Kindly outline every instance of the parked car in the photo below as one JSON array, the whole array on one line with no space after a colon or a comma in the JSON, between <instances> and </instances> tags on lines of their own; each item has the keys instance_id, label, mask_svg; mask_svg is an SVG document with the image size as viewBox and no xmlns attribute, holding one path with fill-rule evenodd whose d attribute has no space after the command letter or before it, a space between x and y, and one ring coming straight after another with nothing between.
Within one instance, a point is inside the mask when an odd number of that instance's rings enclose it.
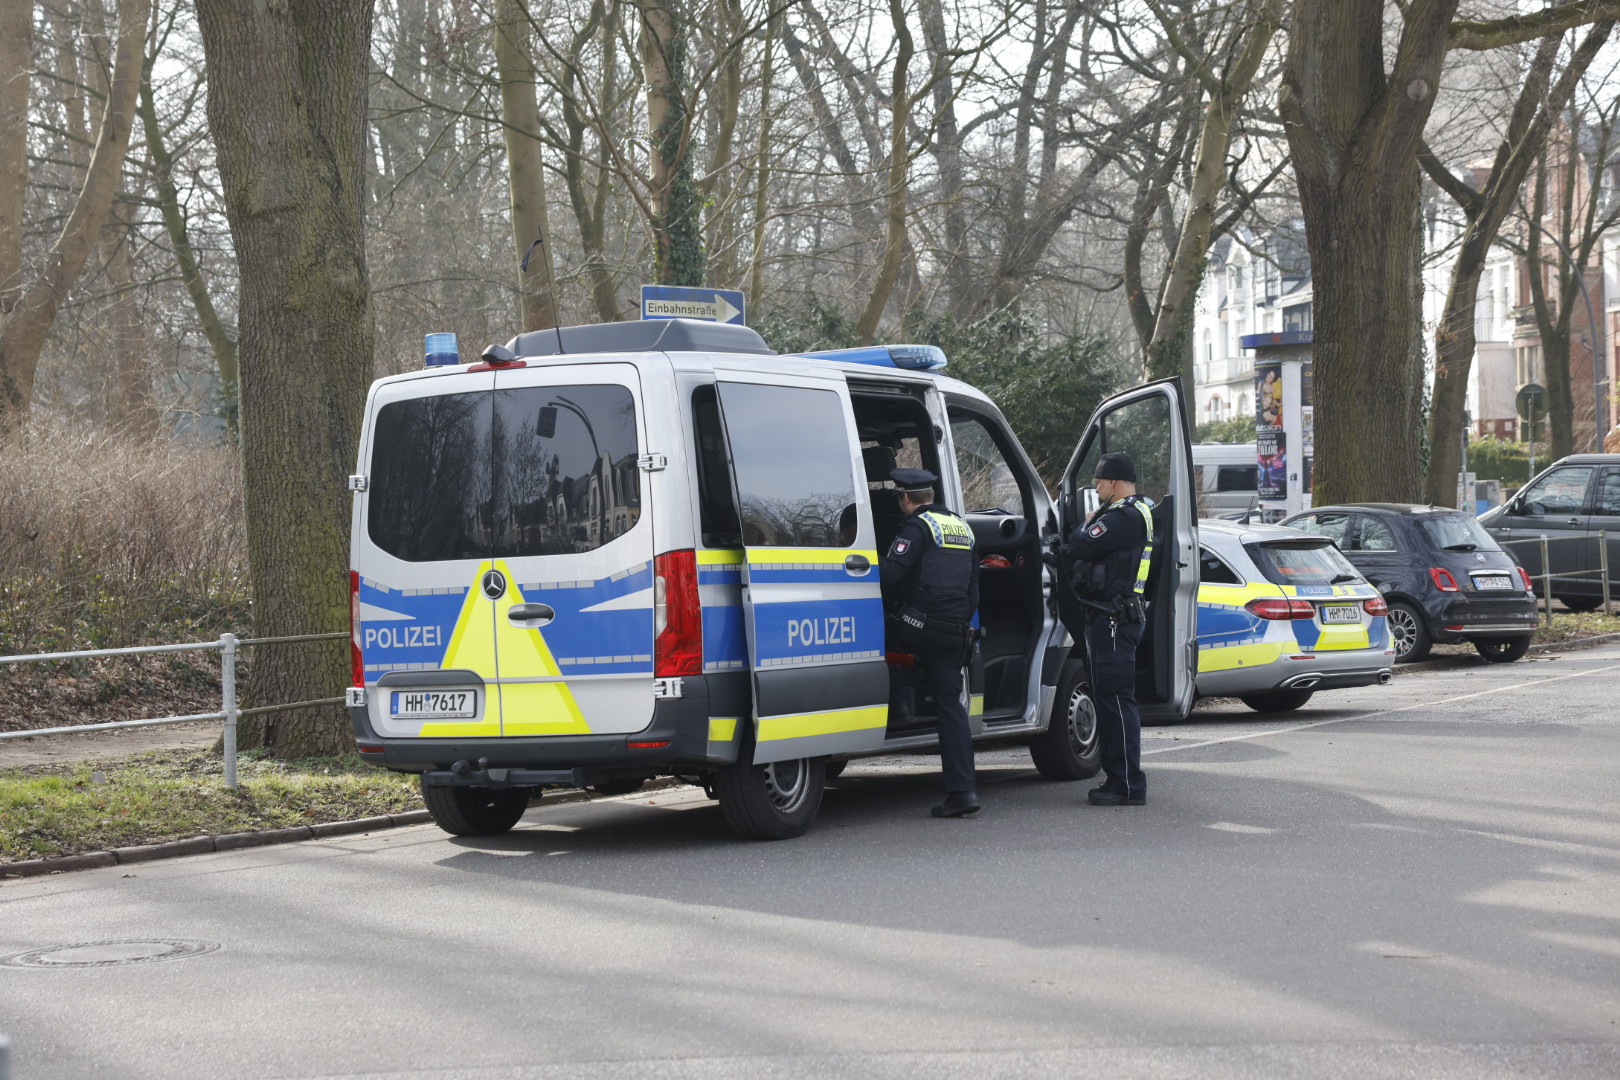
<instances>
[{"instance_id":1,"label":"parked car","mask_svg":"<svg viewBox=\"0 0 1620 1080\"><path fill-rule=\"evenodd\" d=\"M1245 525L1214 519L1199 521L1200 565L1197 690L1201 696L1237 697L1254 710L1265 712L1294 710L1305 704L1316 690L1387 683L1394 675L1395 651L1386 628L1387 603L1327 538L1269 525Z\"/></svg>"},{"instance_id":2,"label":"parked car","mask_svg":"<svg viewBox=\"0 0 1620 1080\"><path fill-rule=\"evenodd\" d=\"M1191 446L1201 515L1232 519L1258 507L1258 468L1255 442L1241 444L1198 443Z\"/></svg>"},{"instance_id":3,"label":"parked car","mask_svg":"<svg viewBox=\"0 0 1620 1080\"><path fill-rule=\"evenodd\" d=\"M1331 538L1370 583L1380 589L1389 605L1389 627L1399 662L1422 660L1435 643L1469 642L1489 662L1509 662L1521 658L1528 649L1538 615L1529 577L1470 514L1455 509L1395 503L1363 503L1320 507L1282 521L1282 525Z\"/></svg>"},{"instance_id":4,"label":"parked car","mask_svg":"<svg viewBox=\"0 0 1620 1080\"><path fill-rule=\"evenodd\" d=\"M1552 595L1574 611L1596 610L1602 599L1598 533L1605 532L1610 596L1620 596L1620 454L1586 454L1564 457L1538 475L1508 501L1478 518L1489 534L1528 570L1533 580L1543 572L1539 537L1548 536L1547 556L1551 574L1589 572L1585 577L1554 578L1550 583Z\"/></svg>"}]
</instances>

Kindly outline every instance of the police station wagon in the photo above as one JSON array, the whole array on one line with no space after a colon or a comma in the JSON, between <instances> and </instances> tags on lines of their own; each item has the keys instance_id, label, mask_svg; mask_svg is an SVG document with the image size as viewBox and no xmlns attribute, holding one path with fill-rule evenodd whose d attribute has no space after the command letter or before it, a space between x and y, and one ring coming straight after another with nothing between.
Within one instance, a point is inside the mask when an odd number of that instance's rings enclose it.
<instances>
[{"instance_id":1,"label":"police station wagon","mask_svg":"<svg viewBox=\"0 0 1620 1080\"><path fill-rule=\"evenodd\" d=\"M975 743L1026 742L1043 776L1076 781L1098 771L1095 725L1070 589L1045 556L1050 540L1082 514L1097 457L1117 449L1136 457L1142 491L1157 500L1155 560L1139 682L1144 717L1182 717L1193 701L1196 540L1190 450L1176 383L1153 383L1110 398L1089 421L1054 502L994 404L980 391L938 373L946 358L933 347L897 346L778 357L751 328L670 319L526 332L468 365L456 358L374 383L367 402L354 490L351 569L353 686L347 696L361 753L390 769L418 773L433 818L451 834L487 834L510 829L542 786L569 785L622 794L661 774L702 784L739 835L778 839L803 833L817 813L826 776L851 758L936 746L935 709L926 699L893 724L877 560L902 523L888 473L898 465L927 468L941 477L941 501L966 513L982 558L980 642L969 671L970 717Z\"/></svg>"}]
</instances>

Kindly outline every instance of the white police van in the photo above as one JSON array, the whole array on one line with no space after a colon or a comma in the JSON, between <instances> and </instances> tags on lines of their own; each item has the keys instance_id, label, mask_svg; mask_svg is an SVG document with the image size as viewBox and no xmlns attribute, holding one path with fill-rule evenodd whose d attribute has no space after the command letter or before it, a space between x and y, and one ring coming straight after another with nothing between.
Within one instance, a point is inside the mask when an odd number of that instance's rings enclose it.
<instances>
[{"instance_id":1,"label":"white police van","mask_svg":"<svg viewBox=\"0 0 1620 1080\"><path fill-rule=\"evenodd\" d=\"M457 835L509 830L543 785L571 785L622 794L661 774L689 778L718 799L727 824L744 836L773 839L801 834L817 814L826 777L854 757L928 749L938 742L932 703L921 699L904 726L892 726L877 559L902 522L887 475L897 465L927 468L942 477L940 501L966 513L982 559L979 651L969 672L970 714L975 743L1026 742L1043 776L1075 781L1098 771L1095 725L1071 595L1043 557L1050 538L1081 512L1097 457L1121 449L1137 459L1141 490L1158 500L1150 621L1138 680L1144 717L1185 716L1194 696L1197 551L1191 455L1176 383L1152 383L1111 398L1090 418L1055 504L995 405L975 388L936 373L946 358L934 347L897 346L778 357L751 328L669 319L526 332L471 365L452 361L375 382L368 397L354 488L351 565L353 686L348 699L360 751L379 765L420 774L426 802L440 826Z\"/></svg>"}]
</instances>

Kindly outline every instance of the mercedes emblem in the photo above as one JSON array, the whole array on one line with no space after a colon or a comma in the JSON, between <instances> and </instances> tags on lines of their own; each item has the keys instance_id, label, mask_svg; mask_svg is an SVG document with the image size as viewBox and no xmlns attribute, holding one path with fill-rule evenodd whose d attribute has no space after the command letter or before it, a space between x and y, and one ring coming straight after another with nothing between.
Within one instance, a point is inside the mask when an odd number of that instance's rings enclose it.
<instances>
[{"instance_id":1,"label":"mercedes emblem","mask_svg":"<svg viewBox=\"0 0 1620 1080\"><path fill-rule=\"evenodd\" d=\"M507 583L505 577L499 570L491 569L482 576L481 587L484 594L491 600L499 599L506 590Z\"/></svg>"}]
</instances>

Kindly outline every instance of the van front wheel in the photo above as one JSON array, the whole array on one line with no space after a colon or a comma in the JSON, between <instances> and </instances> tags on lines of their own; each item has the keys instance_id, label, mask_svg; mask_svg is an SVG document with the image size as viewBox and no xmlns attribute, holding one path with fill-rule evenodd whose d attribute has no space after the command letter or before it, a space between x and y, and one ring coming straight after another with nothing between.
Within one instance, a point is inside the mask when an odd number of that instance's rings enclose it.
<instances>
[{"instance_id":1,"label":"van front wheel","mask_svg":"<svg viewBox=\"0 0 1620 1080\"><path fill-rule=\"evenodd\" d=\"M1087 779L1097 774L1101 767L1096 708L1088 685L1086 665L1078 659L1068 659L1062 667L1047 731L1030 741L1031 756L1039 773L1047 780L1072 781Z\"/></svg>"},{"instance_id":2,"label":"van front wheel","mask_svg":"<svg viewBox=\"0 0 1620 1080\"><path fill-rule=\"evenodd\" d=\"M447 833L460 836L480 836L500 834L510 830L518 821L527 808L531 794L528 788L495 789L472 787L431 787L424 785L422 789L425 804L436 824Z\"/></svg>"},{"instance_id":3,"label":"van front wheel","mask_svg":"<svg viewBox=\"0 0 1620 1080\"><path fill-rule=\"evenodd\" d=\"M807 831L818 812L825 783L825 759L813 758L754 765L741 760L718 770L715 776L715 792L726 823L738 835L749 839L778 840L796 837Z\"/></svg>"}]
</instances>

